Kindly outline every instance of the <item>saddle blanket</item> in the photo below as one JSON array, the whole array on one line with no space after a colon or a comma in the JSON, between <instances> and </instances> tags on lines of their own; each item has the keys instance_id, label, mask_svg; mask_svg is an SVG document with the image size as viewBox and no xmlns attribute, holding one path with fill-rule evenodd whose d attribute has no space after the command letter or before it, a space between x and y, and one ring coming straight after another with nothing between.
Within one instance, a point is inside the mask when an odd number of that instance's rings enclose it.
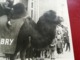
<instances>
[{"instance_id":1,"label":"saddle blanket","mask_svg":"<svg viewBox=\"0 0 80 60\"><path fill-rule=\"evenodd\" d=\"M22 25L23 24L25 19L22 18L18 19L11 20L11 24L13 24L9 27L11 28L8 28L6 22L7 24L7 16L1 16L0 19L0 53L13 54L15 51L17 41L17 37L20 29Z\"/></svg>"}]
</instances>

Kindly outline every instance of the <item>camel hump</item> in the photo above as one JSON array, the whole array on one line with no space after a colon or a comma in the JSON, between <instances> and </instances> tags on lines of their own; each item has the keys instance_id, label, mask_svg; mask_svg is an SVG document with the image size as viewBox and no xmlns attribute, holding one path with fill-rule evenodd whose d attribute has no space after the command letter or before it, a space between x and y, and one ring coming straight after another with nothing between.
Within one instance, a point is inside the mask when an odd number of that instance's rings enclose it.
<instances>
[{"instance_id":1,"label":"camel hump","mask_svg":"<svg viewBox=\"0 0 80 60\"><path fill-rule=\"evenodd\" d=\"M16 46L17 38L19 31L25 20L24 18L17 19L15 20L11 20L11 24L13 24L9 27L11 28L7 28L7 24L6 26L7 20L7 16L3 15L5 16L1 16L0 19L0 52L3 53L8 53L13 54L15 50Z\"/></svg>"}]
</instances>

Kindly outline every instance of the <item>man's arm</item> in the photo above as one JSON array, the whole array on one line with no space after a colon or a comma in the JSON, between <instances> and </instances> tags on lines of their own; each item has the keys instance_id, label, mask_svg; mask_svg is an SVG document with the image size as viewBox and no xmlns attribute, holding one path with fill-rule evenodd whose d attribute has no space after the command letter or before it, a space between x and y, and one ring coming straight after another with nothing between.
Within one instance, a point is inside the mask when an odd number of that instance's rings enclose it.
<instances>
[{"instance_id":1,"label":"man's arm","mask_svg":"<svg viewBox=\"0 0 80 60\"><path fill-rule=\"evenodd\" d=\"M12 8L8 7L8 4L10 3L6 2L4 4L3 2L3 7L7 9L11 9Z\"/></svg>"},{"instance_id":2,"label":"man's arm","mask_svg":"<svg viewBox=\"0 0 80 60\"><path fill-rule=\"evenodd\" d=\"M4 7L7 9L11 9L12 8L8 7L7 3Z\"/></svg>"}]
</instances>

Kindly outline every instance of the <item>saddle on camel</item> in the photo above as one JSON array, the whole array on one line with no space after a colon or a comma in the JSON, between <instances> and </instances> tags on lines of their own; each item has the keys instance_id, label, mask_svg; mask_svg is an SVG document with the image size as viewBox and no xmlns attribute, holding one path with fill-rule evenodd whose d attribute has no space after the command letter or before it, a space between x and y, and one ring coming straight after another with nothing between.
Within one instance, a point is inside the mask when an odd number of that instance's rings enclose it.
<instances>
[{"instance_id":1,"label":"saddle on camel","mask_svg":"<svg viewBox=\"0 0 80 60\"><path fill-rule=\"evenodd\" d=\"M16 46L17 37L20 29L23 24L25 20L25 18L24 18L26 15L26 9L22 3L18 3L15 5L13 5L13 1L9 0L6 1L10 3L7 5L6 3L6 6L3 2L3 4L0 4L0 52L2 53L6 53L10 54L8 53L13 54L14 53ZM11 7L11 5L12 5L12 6ZM7 7L4 7L5 6Z\"/></svg>"}]
</instances>

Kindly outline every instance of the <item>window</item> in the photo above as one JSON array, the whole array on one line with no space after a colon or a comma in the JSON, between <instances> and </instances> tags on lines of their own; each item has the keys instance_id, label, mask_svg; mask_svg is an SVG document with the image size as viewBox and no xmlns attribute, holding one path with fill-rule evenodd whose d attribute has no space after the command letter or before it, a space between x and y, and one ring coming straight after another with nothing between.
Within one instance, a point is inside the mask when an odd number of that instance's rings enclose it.
<instances>
[{"instance_id":1,"label":"window","mask_svg":"<svg viewBox=\"0 0 80 60\"><path fill-rule=\"evenodd\" d=\"M33 18L33 10L31 10L31 18Z\"/></svg>"},{"instance_id":2,"label":"window","mask_svg":"<svg viewBox=\"0 0 80 60\"><path fill-rule=\"evenodd\" d=\"M33 1L31 4L31 8L33 8Z\"/></svg>"},{"instance_id":3,"label":"window","mask_svg":"<svg viewBox=\"0 0 80 60\"><path fill-rule=\"evenodd\" d=\"M34 19L34 2L35 1L31 0L31 18Z\"/></svg>"}]
</instances>

